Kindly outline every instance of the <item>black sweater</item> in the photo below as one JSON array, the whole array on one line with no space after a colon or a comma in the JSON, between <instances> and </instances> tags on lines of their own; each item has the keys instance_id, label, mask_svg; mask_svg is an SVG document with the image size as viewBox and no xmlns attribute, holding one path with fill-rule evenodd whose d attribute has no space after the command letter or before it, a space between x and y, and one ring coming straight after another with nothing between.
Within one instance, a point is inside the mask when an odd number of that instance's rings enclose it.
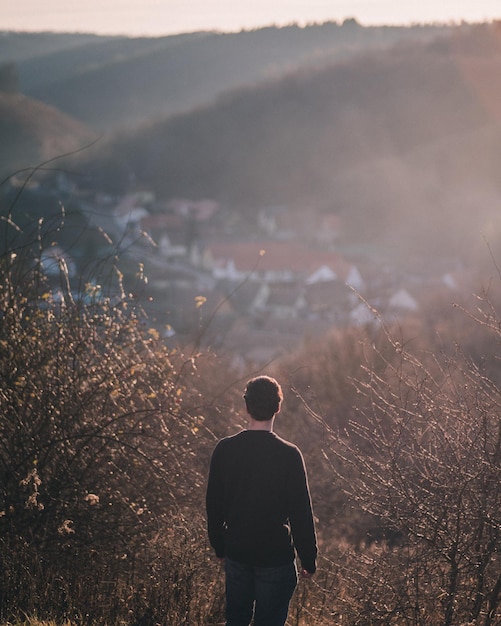
<instances>
[{"instance_id":1,"label":"black sweater","mask_svg":"<svg viewBox=\"0 0 501 626\"><path fill-rule=\"evenodd\" d=\"M269 431L243 431L219 442L214 450L211 461L206 498L209 540L218 557L227 557L238 562L265 567L278 566L292 561L296 550L302 567L313 574L316 568L317 544L306 472L302 455L297 447Z\"/></svg>"}]
</instances>

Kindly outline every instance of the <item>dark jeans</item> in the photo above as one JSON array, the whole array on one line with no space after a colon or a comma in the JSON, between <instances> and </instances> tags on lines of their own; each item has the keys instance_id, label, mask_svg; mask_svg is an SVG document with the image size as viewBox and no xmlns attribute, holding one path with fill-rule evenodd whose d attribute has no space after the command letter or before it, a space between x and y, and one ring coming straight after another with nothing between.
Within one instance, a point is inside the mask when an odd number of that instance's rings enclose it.
<instances>
[{"instance_id":1,"label":"dark jeans","mask_svg":"<svg viewBox=\"0 0 501 626\"><path fill-rule=\"evenodd\" d=\"M297 571L294 561L289 564L276 567L256 567L238 563L227 558L225 562L226 580L226 626L249 626L254 612L254 626L284 626L287 619L289 604L297 584Z\"/></svg>"}]
</instances>

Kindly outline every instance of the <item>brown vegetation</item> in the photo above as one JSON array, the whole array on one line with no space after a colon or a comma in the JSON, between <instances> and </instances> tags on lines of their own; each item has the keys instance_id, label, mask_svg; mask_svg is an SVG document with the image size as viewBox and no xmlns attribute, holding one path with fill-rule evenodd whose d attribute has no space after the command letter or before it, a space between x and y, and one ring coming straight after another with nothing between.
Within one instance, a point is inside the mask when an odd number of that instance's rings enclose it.
<instances>
[{"instance_id":1,"label":"brown vegetation","mask_svg":"<svg viewBox=\"0 0 501 626\"><path fill-rule=\"evenodd\" d=\"M0 408L1 557L0 620L18 620L27 615L79 624L216 624L222 620L223 594L221 573L209 552L202 511L207 462L216 439L246 423L240 409L243 380L237 380L222 361L213 355L168 349L137 304L125 293L118 268L107 295L88 280L74 290L62 257L58 277L47 277L36 253L39 241L30 246L12 250L1 259ZM336 333L271 367L288 391L276 431L302 445L309 469L321 548L320 569L311 583L301 583L291 608L291 625L346 624L438 625L468 623L486 626L497 623L501 573L497 557L500 499L499 367L496 359L452 348L454 336L444 333L444 318L437 313L436 329L441 328L441 338L415 321L398 329ZM498 342L500 322L491 295L483 296L471 328L464 313L460 332L473 346L485 335Z\"/></svg>"},{"instance_id":2,"label":"brown vegetation","mask_svg":"<svg viewBox=\"0 0 501 626\"><path fill-rule=\"evenodd\" d=\"M240 392L252 371L237 376L226 361L195 346L172 347L152 324L132 290L116 250L89 265L86 272L72 277L60 244L67 227L81 231L81 216L51 215L29 222L10 207L2 214L0 274L0 622L18 624L29 618L74 624L143 625L219 624L223 619L223 575L211 555L205 533L204 490L209 457L216 439L245 425ZM321 551L318 573L311 581L301 582L291 606L290 625L493 626L500 622L501 568L499 557L501 494L500 369L498 351L501 334L500 301L492 286L474 301L455 308L432 293L422 312L389 329L382 324L333 332L269 366L267 371L280 379L287 394L275 429L302 447L309 471ZM477 139L489 130L493 110L466 97L467 83L458 77L450 94L440 80L461 60L476 71L466 73L492 105L496 90L479 71L486 59L473 59L466 40L455 42L462 54L454 58L443 42L417 59L411 46L397 58L352 66L368 80L352 83L344 65L327 71L333 82L320 81L323 104L339 93L340 114L353 132L361 127L352 100L381 97L366 130L351 147L353 162L370 156L365 139L373 131L376 145L388 148L388 161L361 170L369 180L411 150L413 163L424 163L437 128L444 132L439 142L458 144L456 131L468 127ZM184 167L194 147L206 149L200 172L235 172L230 164L211 157L209 137L219 128L221 144L240 165L263 154L263 146L270 147L259 174L267 174L266 159L292 152L292 172L306 163L324 165L300 150L286 132L292 122L302 140L313 127L311 111L328 120L331 112L318 106L297 75L274 88L257 90L251 107L246 94L235 94L219 109L201 113L192 129L193 117L180 118L168 124L169 148L154 155L160 164ZM383 107L389 82L400 85L404 103L415 115L417 127L400 136L388 134L403 113ZM418 112L421 81L437 88L443 106L434 117ZM464 156L452 167L446 162L440 172L452 188L456 172L469 172ZM474 56L495 52L498 31L492 26L493 40L475 39ZM288 124L273 116L274 133L268 137L267 116L279 102ZM250 180L222 178L218 184L232 192ZM324 158L332 147L317 128L313 135ZM256 120L254 136L238 127L241 115ZM47 247L57 250L49 273L43 255ZM442 123L457 97L466 105ZM270 176L265 191L273 196L281 180ZM155 176L153 159L144 161L144 174ZM149 149L163 150L150 134L144 137ZM235 137L245 141L250 154L241 156ZM136 267L137 294L145 277ZM498 134L489 143L497 155ZM430 73L428 61L441 60ZM339 154L330 162L345 166ZM426 223L426 212L414 214ZM311 87L316 77L305 77Z\"/></svg>"}]
</instances>

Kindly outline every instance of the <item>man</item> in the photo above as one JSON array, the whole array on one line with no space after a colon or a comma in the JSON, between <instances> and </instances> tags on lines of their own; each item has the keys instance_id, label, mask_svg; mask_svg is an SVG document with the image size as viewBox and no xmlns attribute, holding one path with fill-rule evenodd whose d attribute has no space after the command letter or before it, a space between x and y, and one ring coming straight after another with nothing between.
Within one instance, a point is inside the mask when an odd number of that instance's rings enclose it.
<instances>
[{"instance_id":1,"label":"man","mask_svg":"<svg viewBox=\"0 0 501 626\"><path fill-rule=\"evenodd\" d=\"M283 626L286 622L290 600L297 585L296 552L301 565L301 573L305 578L313 575L316 569L317 545L308 484L303 458L299 448L276 435L273 430L275 416L279 413L283 398L282 389L276 380L267 376L261 376L248 381L244 397L249 420L248 429L221 440L213 450L207 487L206 502L209 540L218 558L224 561L226 576L226 626L248 626L254 614L254 626Z\"/></svg>"}]
</instances>

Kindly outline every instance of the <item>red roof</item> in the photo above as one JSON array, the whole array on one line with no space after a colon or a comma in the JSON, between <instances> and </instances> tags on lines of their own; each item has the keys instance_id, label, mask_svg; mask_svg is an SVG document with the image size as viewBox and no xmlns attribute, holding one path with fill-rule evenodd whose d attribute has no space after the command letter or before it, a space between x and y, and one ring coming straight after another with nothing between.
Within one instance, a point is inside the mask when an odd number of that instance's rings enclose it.
<instances>
[{"instance_id":1,"label":"red roof","mask_svg":"<svg viewBox=\"0 0 501 626\"><path fill-rule=\"evenodd\" d=\"M169 229L179 229L183 227L185 223L184 219L180 215L166 214L150 214L144 217L141 222L142 227L146 229L160 229L164 230Z\"/></svg>"},{"instance_id":2,"label":"red roof","mask_svg":"<svg viewBox=\"0 0 501 626\"><path fill-rule=\"evenodd\" d=\"M314 250L296 242L271 241L267 242L259 241L249 241L245 242L217 242L209 246L208 250L213 259L215 264L222 265L233 259L237 271L248 272L254 269L258 271L292 271L296 273L303 272L309 273L314 271L323 265L327 265L335 271L341 265L345 265L341 256L335 252L326 252Z\"/></svg>"}]
</instances>

